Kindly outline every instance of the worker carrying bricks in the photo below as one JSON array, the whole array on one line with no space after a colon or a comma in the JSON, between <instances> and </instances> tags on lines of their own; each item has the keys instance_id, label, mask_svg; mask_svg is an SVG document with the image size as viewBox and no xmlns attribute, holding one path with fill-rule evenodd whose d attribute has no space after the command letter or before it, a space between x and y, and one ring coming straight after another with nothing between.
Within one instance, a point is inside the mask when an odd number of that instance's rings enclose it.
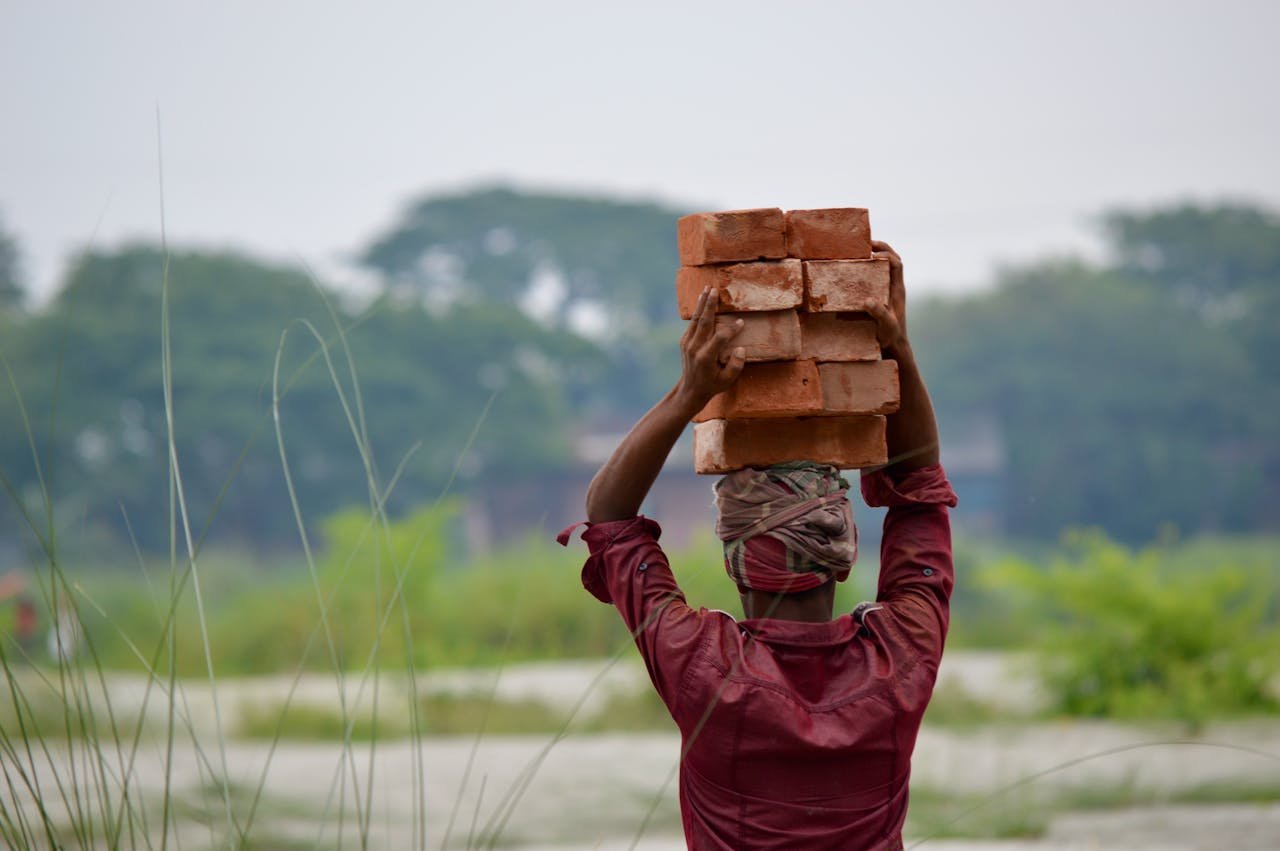
<instances>
[{"instance_id":1,"label":"worker carrying bricks","mask_svg":"<svg viewBox=\"0 0 1280 851\"><path fill-rule=\"evenodd\" d=\"M798 458L744 467L725 474L714 486L726 570L740 593L744 618L688 606L659 543L660 525L638 512L671 449L691 420L735 386L751 353L738 340L747 320L722 309L739 296L712 281L697 292L681 343L682 373L673 388L635 425L591 481L586 498L588 558L581 576L591 594L617 608L633 635L654 685L681 731L680 801L685 837L693 849L901 849L911 755L935 679L947 629L953 566L948 509L957 500L940 465L936 419L907 334L902 262L889 245L866 237L868 259L887 267L886 298L856 296L843 310L864 312L882 356L896 361L900 397L895 411L882 418L887 464L861 469L861 493L870 506L886 506L877 599L835 616L835 584L850 575L858 539L844 479L835 465ZM838 436L824 433L815 445L820 456ZM733 455L733 447L718 446L712 455ZM849 424L859 442L861 426ZM559 536L567 544L573 526Z\"/></svg>"}]
</instances>

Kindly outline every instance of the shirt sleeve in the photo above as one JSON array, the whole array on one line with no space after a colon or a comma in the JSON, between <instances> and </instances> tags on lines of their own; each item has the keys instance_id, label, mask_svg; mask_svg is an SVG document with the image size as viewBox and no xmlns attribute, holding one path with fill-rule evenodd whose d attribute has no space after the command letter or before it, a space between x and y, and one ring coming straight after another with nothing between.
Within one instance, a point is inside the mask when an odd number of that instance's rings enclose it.
<instances>
[{"instance_id":1,"label":"shirt sleeve","mask_svg":"<svg viewBox=\"0 0 1280 851\"><path fill-rule=\"evenodd\" d=\"M681 683L688 668L703 645L712 613L690 608L676 582L665 554L657 542L662 530L654 520L639 515L633 518L590 524L583 537L591 552L582 570L582 584L596 598L617 608L638 647L655 687L672 712L676 712Z\"/></svg>"},{"instance_id":2,"label":"shirt sleeve","mask_svg":"<svg viewBox=\"0 0 1280 851\"><path fill-rule=\"evenodd\" d=\"M889 508L884 521L877 600L888 608L901 627L907 641L919 654L935 663L940 659L949 621L949 600L954 582L953 554L948 509L956 504L956 496L940 464L897 475L885 469L863 475L860 486L868 506Z\"/></svg>"}]
</instances>

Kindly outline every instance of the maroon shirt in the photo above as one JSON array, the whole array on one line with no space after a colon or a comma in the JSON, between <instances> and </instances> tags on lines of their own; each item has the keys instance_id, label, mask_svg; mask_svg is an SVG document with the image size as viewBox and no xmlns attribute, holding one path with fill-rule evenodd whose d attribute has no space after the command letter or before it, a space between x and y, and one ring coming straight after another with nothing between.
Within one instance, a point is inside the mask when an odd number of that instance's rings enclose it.
<instances>
[{"instance_id":1,"label":"maroon shirt","mask_svg":"<svg viewBox=\"0 0 1280 851\"><path fill-rule=\"evenodd\" d=\"M910 760L921 720L932 691L947 628L953 569L948 510L956 499L939 465L894 478L884 472L863 474L862 491L868 505L890 507L885 520L877 601L823 624L770 619L736 620L725 612L688 607L659 544L659 524L643 516L591 525L583 536L591 551L581 576L585 586L597 599L614 604L632 631L653 683L681 731L680 800L685 837L693 849L899 849L907 805Z\"/></svg>"}]
</instances>

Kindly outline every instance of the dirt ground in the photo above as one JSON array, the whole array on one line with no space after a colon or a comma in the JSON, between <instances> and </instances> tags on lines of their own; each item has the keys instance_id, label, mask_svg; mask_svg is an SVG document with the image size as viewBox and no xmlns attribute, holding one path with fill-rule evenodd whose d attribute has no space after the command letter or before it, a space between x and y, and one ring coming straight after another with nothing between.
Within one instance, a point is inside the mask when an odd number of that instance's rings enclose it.
<instances>
[{"instance_id":1,"label":"dirt ground","mask_svg":"<svg viewBox=\"0 0 1280 851\"><path fill-rule=\"evenodd\" d=\"M248 742L216 734L208 686L190 685L186 699L197 736L178 738L169 776L182 812L182 848L221 847L227 817L221 789L225 777L240 821L258 784L264 789L251 835L278 844L359 847L362 832L372 848L435 847L467 847L468 840L500 833L496 846L513 849L682 849L674 774L680 743L673 733L624 734L452 737L380 742L374 750L365 745ZM1037 796L1057 788L1178 791L1222 783L1280 786L1280 725L1280 720L1212 726L1190 740L1171 727L1072 722L925 728L914 758L913 789L958 791L968 796L1013 796L1033 808ZM1072 851L1084 849L1276 851L1280 846L1280 802L1150 805L1053 815L1039 839L965 840L908 836L907 845L934 851ZM603 672L601 662L510 669L499 679L499 696L528 698L545 692L549 701L571 706L594 680L597 690L644 687L643 673L623 665ZM131 793L154 814L165 785L164 739L148 739L129 770L127 755L107 761L115 778L129 773ZM233 730L237 708L287 692L288 679L223 682L217 690L224 729ZM948 674L976 689L998 688L1002 677L1018 679L1016 672L988 656L975 657L968 672L961 654L954 654ZM48 742L48 755L33 758L46 790L78 760L85 778L83 752ZM427 687L460 690L492 686L493 673L447 672ZM122 711L143 693L139 681L124 679L112 683L113 703ZM336 694L332 681L307 680L298 699L331 702ZM1024 688L1011 699L1034 703L1035 695ZM1002 792L1008 785L1036 777L1016 792ZM349 698L361 694L358 683L348 683Z\"/></svg>"}]
</instances>

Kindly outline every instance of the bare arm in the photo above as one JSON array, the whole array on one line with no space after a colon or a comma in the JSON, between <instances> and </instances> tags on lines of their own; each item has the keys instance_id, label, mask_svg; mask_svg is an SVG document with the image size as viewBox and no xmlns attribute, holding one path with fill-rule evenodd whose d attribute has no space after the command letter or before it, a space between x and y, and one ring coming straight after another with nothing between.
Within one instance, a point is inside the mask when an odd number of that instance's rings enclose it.
<instances>
[{"instance_id":1,"label":"bare arm","mask_svg":"<svg viewBox=\"0 0 1280 851\"><path fill-rule=\"evenodd\" d=\"M903 635L931 665L938 664L949 622L949 600L955 578L947 505L954 505L954 495L940 470L913 479L909 490L898 491L898 483L906 482L904 474L939 464L938 433L933 408L906 332L906 307L901 258L884 242L872 242L877 256L886 257L891 265L889 306L873 305L867 307L877 322L877 333L884 356L896 359L899 366L900 410L887 417L888 477L863 477L863 492L869 505L887 506L882 538L877 599L887 604Z\"/></svg>"},{"instance_id":2,"label":"bare arm","mask_svg":"<svg viewBox=\"0 0 1280 851\"><path fill-rule=\"evenodd\" d=\"M900 406L897 412L887 417L888 464L896 472L904 473L939 463L938 430L931 400L919 371L911 345L907 337L905 291L902 260L886 242L872 241L876 256L888 257L891 265L890 299L888 307L874 303L867 308L877 323L877 332L883 355L898 361L900 386Z\"/></svg>"},{"instance_id":3,"label":"bare arm","mask_svg":"<svg viewBox=\"0 0 1280 851\"><path fill-rule=\"evenodd\" d=\"M740 346L725 356L728 343L741 327L741 321L717 330L715 320L719 296L718 289L704 290L681 341L682 375L676 384L631 430L594 477L587 491L586 508L588 521L599 522L635 517L674 444L692 417L716 394L728 388L742 371L745 352Z\"/></svg>"}]
</instances>

